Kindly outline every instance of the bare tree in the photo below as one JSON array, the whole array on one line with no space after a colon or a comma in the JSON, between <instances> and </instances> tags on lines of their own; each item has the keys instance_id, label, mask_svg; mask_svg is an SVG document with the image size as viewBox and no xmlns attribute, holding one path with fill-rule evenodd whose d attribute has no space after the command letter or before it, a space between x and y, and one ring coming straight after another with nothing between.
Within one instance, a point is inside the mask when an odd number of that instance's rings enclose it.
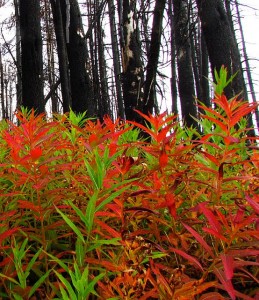
<instances>
[{"instance_id":1,"label":"bare tree","mask_svg":"<svg viewBox=\"0 0 259 300\"><path fill-rule=\"evenodd\" d=\"M108 2L109 12L110 28L111 36L112 48L113 58L114 74L115 80L116 92L118 111L118 116L123 119L125 118L123 98L121 84L121 65L119 47L117 35L117 30L115 18L115 14L116 10L114 2L114 0L109 0Z\"/></svg>"},{"instance_id":2,"label":"bare tree","mask_svg":"<svg viewBox=\"0 0 259 300\"><path fill-rule=\"evenodd\" d=\"M54 39L54 27L52 22L51 21L51 11L49 2L46 0L44 0L44 17L45 25L46 37L47 59L47 73L49 86L51 92L53 89L53 91L50 96L51 100L51 105L52 113L58 113L59 109L58 108L58 96L56 90L54 87L56 82L55 61L55 57L54 52L55 54ZM46 103L46 99L45 97L45 101Z\"/></svg>"},{"instance_id":3,"label":"bare tree","mask_svg":"<svg viewBox=\"0 0 259 300\"><path fill-rule=\"evenodd\" d=\"M155 4L153 21L151 37L150 46L148 53L148 60L146 68L146 76L144 88L144 106L143 110L145 114L152 113L154 109L155 105L155 99L156 95L155 91L156 81L156 75L157 71L161 40L163 25L163 19L166 1L167 0L156 0Z\"/></svg>"},{"instance_id":4,"label":"bare tree","mask_svg":"<svg viewBox=\"0 0 259 300\"><path fill-rule=\"evenodd\" d=\"M3 69L2 52L0 48L0 83L1 99L1 106L2 114L2 118L5 119L7 114L6 112L5 99L4 82L4 73Z\"/></svg>"},{"instance_id":5,"label":"bare tree","mask_svg":"<svg viewBox=\"0 0 259 300\"><path fill-rule=\"evenodd\" d=\"M16 92L17 106L18 108L21 106L22 102L22 82L21 63L21 40L20 21L20 16L19 7L20 3L18 2L21 0L14 0L15 16L16 34L15 33L16 39L16 61L17 73L17 77Z\"/></svg>"},{"instance_id":6,"label":"bare tree","mask_svg":"<svg viewBox=\"0 0 259 300\"><path fill-rule=\"evenodd\" d=\"M69 74L68 59L66 44L64 32L63 27L63 22L60 3L60 0L50 0L51 5L52 9L53 19L55 30L56 39L58 56L59 62L59 71L61 83L62 100L63 100L62 107L63 105L63 113L68 112L72 104L71 95L71 91Z\"/></svg>"},{"instance_id":7,"label":"bare tree","mask_svg":"<svg viewBox=\"0 0 259 300\"><path fill-rule=\"evenodd\" d=\"M111 115L110 102L108 90L108 89L107 66L104 54L104 31L102 27L101 21L99 18L97 21L97 38L98 42L97 46L98 56L98 60L100 79L100 95L98 98L98 115L102 120L105 115Z\"/></svg>"},{"instance_id":8,"label":"bare tree","mask_svg":"<svg viewBox=\"0 0 259 300\"><path fill-rule=\"evenodd\" d=\"M231 85L225 90L226 95L230 97L241 92L245 92L245 85L242 72L242 69L239 57L239 50L234 40L233 32L231 29L224 5L223 0L196 0L200 17L202 29L206 43L211 65L212 73L214 76L214 70L219 71L222 65L228 68L229 75L237 74Z\"/></svg>"},{"instance_id":9,"label":"bare tree","mask_svg":"<svg viewBox=\"0 0 259 300\"><path fill-rule=\"evenodd\" d=\"M233 23L232 17L240 21L237 1L227 0L155 0L151 1L139 0L93 0L89 1L67 0L34 1L15 0L2 2L3 6L13 3L15 13L10 16L1 24L3 45L2 50L2 105L3 115L7 105L9 113L13 90L16 83L17 105L25 104L30 108L35 107L39 112L44 110L44 106L50 98L53 112L59 112L62 104L63 112L67 112L71 108L76 112L87 111L88 116L103 117L106 113L114 118L118 117L144 122L135 109L148 113L159 113L159 107L167 106L170 96L168 91L171 86L172 112L181 114L187 126L198 126L192 117L198 118L198 111L196 107L196 96L205 105L210 106L210 94L211 84L208 80L212 73L224 64L229 69L229 76L239 71L231 86L226 91L227 96L231 96L242 91L245 98L245 85L243 74L247 69L247 79L254 99L252 77L247 63L246 70L242 71L235 29L240 29L241 40L244 44L242 28ZM16 23L16 31L12 31L16 36L13 40L3 31L13 27ZM43 81L46 80L48 91L43 99ZM245 46L242 44L244 59L248 62ZM16 76L16 80L10 80L11 76ZM42 60L42 39L44 43ZM253 126L251 117L249 126ZM31 97L25 96L30 91ZM41 74L44 67L44 76ZM7 41L3 36L8 36ZM257 112L257 124L259 117Z\"/></svg>"},{"instance_id":10,"label":"bare tree","mask_svg":"<svg viewBox=\"0 0 259 300\"><path fill-rule=\"evenodd\" d=\"M247 75L247 77L249 88L251 93L252 101L255 102L256 102L256 97L253 83L251 71L248 54L246 48L245 38L242 25L240 12L239 9L239 5L237 0L235 0L235 4L237 19L238 24L241 37L241 41L242 49L244 59L245 67L246 65L245 71ZM258 106L255 111L255 118L256 120L257 128L259 128L259 115ZM251 122L250 120L250 125L252 125Z\"/></svg>"},{"instance_id":11,"label":"bare tree","mask_svg":"<svg viewBox=\"0 0 259 300\"><path fill-rule=\"evenodd\" d=\"M92 84L88 68L88 51L84 33L80 8L77 0L71 0L67 1L61 1L61 7L63 22L63 29L65 33L66 43L68 56L70 77L71 90L72 100L72 106L73 111L78 112L85 112L86 110L88 116L94 116L96 113L93 103L93 93Z\"/></svg>"},{"instance_id":12,"label":"bare tree","mask_svg":"<svg viewBox=\"0 0 259 300\"><path fill-rule=\"evenodd\" d=\"M177 95L177 80L176 61L176 55L175 36L174 16L173 11L173 0L169 0L168 14L169 18L170 25L171 31L171 37L170 35L171 41L171 78L170 82L171 86L172 104L172 113L177 114L178 114L177 101L178 96Z\"/></svg>"},{"instance_id":13,"label":"bare tree","mask_svg":"<svg viewBox=\"0 0 259 300\"><path fill-rule=\"evenodd\" d=\"M122 66L123 72L122 76L123 84L123 92L125 111L126 118L129 120L133 120L140 121L140 116L136 113L134 109L143 110L143 85L144 75L143 64L141 58L141 46L137 31L138 28L136 10L136 1L132 0L123 0L123 31L121 36L122 54Z\"/></svg>"},{"instance_id":14,"label":"bare tree","mask_svg":"<svg viewBox=\"0 0 259 300\"><path fill-rule=\"evenodd\" d=\"M22 105L30 109L34 108L39 113L45 112L45 106L43 96L43 71L42 48L41 21L40 9L40 5L39 1L35 0L28 1L26 0L20 0L20 19L21 41L21 54L22 76Z\"/></svg>"},{"instance_id":15,"label":"bare tree","mask_svg":"<svg viewBox=\"0 0 259 300\"><path fill-rule=\"evenodd\" d=\"M180 99L181 103L182 116L184 121L187 126L193 126L197 127L197 124L194 118L197 118L197 112L195 104L195 93L193 71L192 67L191 48L189 33L188 19L186 1L178 0L173 1L174 14L175 36L175 41L177 49L177 60L179 81L178 82Z\"/></svg>"}]
</instances>

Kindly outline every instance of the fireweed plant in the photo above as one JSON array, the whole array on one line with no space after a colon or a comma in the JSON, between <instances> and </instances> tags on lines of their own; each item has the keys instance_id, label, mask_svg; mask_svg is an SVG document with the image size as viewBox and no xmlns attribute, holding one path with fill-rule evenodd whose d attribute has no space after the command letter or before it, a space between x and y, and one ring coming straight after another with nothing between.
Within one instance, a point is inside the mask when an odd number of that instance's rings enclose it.
<instances>
[{"instance_id":1,"label":"fireweed plant","mask_svg":"<svg viewBox=\"0 0 259 300\"><path fill-rule=\"evenodd\" d=\"M2 120L0 138L0 299L66 299L72 300L99 299L173 299L177 300L198 299L204 300L223 299L259 299L258 288L259 183L258 173L259 165L258 139L247 136L247 117L257 106L234 97L227 100L223 91L228 82L226 69L222 68L216 76L214 108L202 106L204 112L199 121L202 134L191 128L181 128L176 116L164 114L156 116L139 114L148 121L146 126L132 122L113 121L107 117L102 122L85 118L85 114L75 115L72 111L66 115L57 115L51 121L40 115L22 110L16 114L18 125ZM143 130L151 138L147 141L138 137Z\"/></svg>"}]
</instances>

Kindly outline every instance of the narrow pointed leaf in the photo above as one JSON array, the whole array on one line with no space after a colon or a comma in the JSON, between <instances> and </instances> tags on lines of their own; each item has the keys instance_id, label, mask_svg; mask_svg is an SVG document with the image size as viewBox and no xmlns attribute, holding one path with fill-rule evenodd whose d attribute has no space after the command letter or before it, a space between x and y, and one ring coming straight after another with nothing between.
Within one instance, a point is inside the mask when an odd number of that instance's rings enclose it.
<instances>
[{"instance_id":1,"label":"narrow pointed leaf","mask_svg":"<svg viewBox=\"0 0 259 300\"><path fill-rule=\"evenodd\" d=\"M48 270L44 275L40 277L38 281L32 286L28 295L29 299L32 296L41 285L42 284L43 284L45 280L49 275L51 271L52 270Z\"/></svg>"},{"instance_id":2,"label":"narrow pointed leaf","mask_svg":"<svg viewBox=\"0 0 259 300\"><path fill-rule=\"evenodd\" d=\"M203 271L203 268L199 261L194 257L179 249L173 248L170 247L170 251L174 252L180 255L196 266Z\"/></svg>"},{"instance_id":3,"label":"narrow pointed leaf","mask_svg":"<svg viewBox=\"0 0 259 300\"><path fill-rule=\"evenodd\" d=\"M78 228L64 213L56 207L56 209L60 215L61 215L64 220L68 225L81 240L84 244L85 242L84 237Z\"/></svg>"},{"instance_id":4,"label":"narrow pointed leaf","mask_svg":"<svg viewBox=\"0 0 259 300\"><path fill-rule=\"evenodd\" d=\"M196 239L204 248L209 253L211 257L214 257L214 253L212 252L211 248L206 242L201 235L192 228L186 224L183 223L183 225Z\"/></svg>"},{"instance_id":5,"label":"narrow pointed leaf","mask_svg":"<svg viewBox=\"0 0 259 300\"><path fill-rule=\"evenodd\" d=\"M225 275L226 279L228 280L232 280L234 272L233 273L234 269L234 261L233 256L224 254L221 254L220 256L224 267Z\"/></svg>"}]
</instances>

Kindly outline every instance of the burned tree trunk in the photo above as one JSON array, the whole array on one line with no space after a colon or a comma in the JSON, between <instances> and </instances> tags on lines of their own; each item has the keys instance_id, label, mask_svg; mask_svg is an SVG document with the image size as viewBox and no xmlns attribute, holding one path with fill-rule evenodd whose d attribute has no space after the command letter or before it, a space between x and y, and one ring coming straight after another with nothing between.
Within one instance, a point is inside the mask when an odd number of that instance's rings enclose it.
<instances>
[{"instance_id":1,"label":"burned tree trunk","mask_svg":"<svg viewBox=\"0 0 259 300\"><path fill-rule=\"evenodd\" d=\"M147 69L146 76L144 92L144 106L143 110L145 114L152 113L155 106L155 97L156 75L157 71L161 40L162 30L162 25L165 6L166 0L157 0L155 3L153 22L152 29L150 46L148 54L148 61L146 69Z\"/></svg>"},{"instance_id":2,"label":"burned tree trunk","mask_svg":"<svg viewBox=\"0 0 259 300\"><path fill-rule=\"evenodd\" d=\"M43 70L42 47L42 39L40 21L41 21L40 12L40 4L38 0L33 0L29 1L25 0L20 0L20 19L21 41L21 54L22 76L22 105L30 109L34 108L39 113L45 112L45 108L43 92Z\"/></svg>"},{"instance_id":3,"label":"burned tree trunk","mask_svg":"<svg viewBox=\"0 0 259 300\"><path fill-rule=\"evenodd\" d=\"M144 77L142 60L141 59L141 47L137 32L136 15L136 5L135 1L131 0L123 0L123 34L122 49L123 87L123 92L125 111L126 119L131 120L140 121L140 117L133 109L143 110L143 93L142 89Z\"/></svg>"},{"instance_id":4,"label":"burned tree trunk","mask_svg":"<svg viewBox=\"0 0 259 300\"><path fill-rule=\"evenodd\" d=\"M178 83L180 99L181 105L182 115L184 122L188 127L193 126L197 127L197 124L193 117L197 118L197 113L194 96L195 95L194 80L192 68L191 47L189 36L188 19L187 14L186 3L181 0L175 0L173 3L174 13L175 35L175 40L177 51L177 60L179 81Z\"/></svg>"}]
</instances>

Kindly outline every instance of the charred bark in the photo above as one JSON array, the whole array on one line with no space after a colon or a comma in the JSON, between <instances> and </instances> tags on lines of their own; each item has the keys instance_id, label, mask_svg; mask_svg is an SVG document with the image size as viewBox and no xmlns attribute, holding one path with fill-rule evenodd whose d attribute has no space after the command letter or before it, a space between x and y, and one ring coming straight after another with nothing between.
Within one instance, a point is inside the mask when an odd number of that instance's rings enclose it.
<instances>
[{"instance_id":1,"label":"charred bark","mask_svg":"<svg viewBox=\"0 0 259 300\"><path fill-rule=\"evenodd\" d=\"M165 5L167 0L157 0L155 3L153 22L152 29L150 46L149 50L148 57L145 85L144 86L144 106L143 110L145 114L152 113L154 109L155 105L155 96L156 76L157 72L160 49L162 31L162 27Z\"/></svg>"},{"instance_id":2,"label":"charred bark","mask_svg":"<svg viewBox=\"0 0 259 300\"><path fill-rule=\"evenodd\" d=\"M69 112L70 108L72 104L71 95L70 80L69 73L68 58L66 45L63 27L62 12L61 14L60 0L50 0L51 5L52 9L53 19L55 31L57 45L57 49L59 61L59 70L61 85L61 90L63 103L62 104L64 113Z\"/></svg>"},{"instance_id":3,"label":"charred bark","mask_svg":"<svg viewBox=\"0 0 259 300\"><path fill-rule=\"evenodd\" d=\"M33 0L29 1L25 0L20 0L20 19L21 41L21 54L22 76L22 105L30 109L35 109L37 113L41 113L45 111L43 91L43 70L42 47L42 39L40 21L41 21L40 10L40 4L38 0Z\"/></svg>"},{"instance_id":4,"label":"charred bark","mask_svg":"<svg viewBox=\"0 0 259 300\"><path fill-rule=\"evenodd\" d=\"M72 100L72 110L75 112L85 112L86 110L88 116L92 116L96 115L95 105L93 103L93 92L92 83L90 77L89 65L88 56L88 52L82 21L79 5L77 0L69 0L70 8L66 2L67 1L63 1L61 6L63 21L63 26L66 38L70 75L71 90Z\"/></svg>"},{"instance_id":5,"label":"charred bark","mask_svg":"<svg viewBox=\"0 0 259 300\"><path fill-rule=\"evenodd\" d=\"M214 70L219 71L222 65L226 66L230 76L236 73L238 73L230 86L226 88L225 93L229 98L241 92L245 91L245 87L243 78L241 64L239 58L239 51L234 41L233 33L231 29L224 5L222 0L196 0L203 33L206 43L212 71L214 76Z\"/></svg>"},{"instance_id":6,"label":"charred bark","mask_svg":"<svg viewBox=\"0 0 259 300\"><path fill-rule=\"evenodd\" d=\"M175 32L175 40L177 51L177 60L179 81L178 84L181 106L182 116L185 124L189 127L193 126L197 128L197 124L193 117L197 118L197 112L195 104L195 93L193 73L192 67L191 48L189 33L187 12L186 5L185 1L179 0L174 0L173 3L174 12Z\"/></svg>"},{"instance_id":7,"label":"charred bark","mask_svg":"<svg viewBox=\"0 0 259 300\"><path fill-rule=\"evenodd\" d=\"M135 112L135 108L136 109L143 111L143 89L142 91L144 77L142 60L141 59L141 47L137 32L137 26L135 1L129 0L123 0L123 36L124 40L120 43L123 45L122 52L122 66L123 72L122 76L123 84L123 92L125 111L126 119L131 120L140 121L140 116Z\"/></svg>"}]
</instances>

